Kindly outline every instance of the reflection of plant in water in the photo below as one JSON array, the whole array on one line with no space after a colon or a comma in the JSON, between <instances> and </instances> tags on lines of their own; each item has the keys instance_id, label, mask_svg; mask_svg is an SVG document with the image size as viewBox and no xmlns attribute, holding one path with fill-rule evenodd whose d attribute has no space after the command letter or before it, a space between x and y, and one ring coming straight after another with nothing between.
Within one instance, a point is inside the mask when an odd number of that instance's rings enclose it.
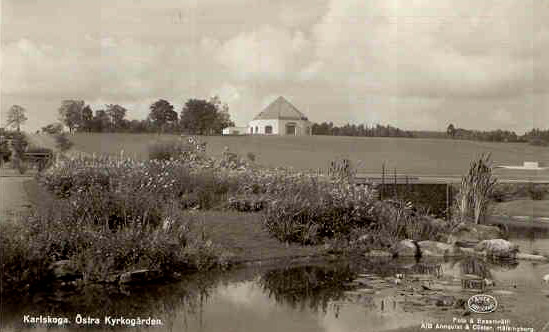
<instances>
[{"instance_id":1,"label":"reflection of plant in water","mask_svg":"<svg viewBox=\"0 0 549 332\"><path fill-rule=\"evenodd\" d=\"M462 274L466 274L475 275L479 276L483 278L492 278L488 263L481 259L474 257L469 257L464 259L459 262L461 271Z\"/></svg>"},{"instance_id":2,"label":"reflection of plant in water","mask_svg":"<svg viewBox=\"0 0 549 332\"><path fill-rule=\"evenodd\" d=\"M357 275L350 270L349 266L306 266L304 267L296 267L269 271L262 276L259 282L264 291L270 298L274 298L276 301L290 305L294 309L299 306L303 311L308 306L310 310L317 311L320 307L325 314L330 301L343 299L346 288L342 285L346 282L352 281Z\"/></svg>"},{"instance_id":3,"label":"reflection of plant in water","mask_svg":"<svg viewBox=\"0 0 549 332\"><path fill-rule=\"evenodd\" d=\"M98 317L102 322L104 316L133 318L138 317L145 318L149 317L161 319L165 327L170 328L177 313L185 312L184 318L188 315L200 314L203 305L208 299L212 290L219 282L220 277L210 274L206 275L202 274L190 276L182 282L121 289L116 286L94 284L86 286L78 290L58 288L54 293L37 294L31 299L9 303L4 308L10 308L9 312L3 312L6 324L21 324L21 317L31 312L37 312L45 314L52 313L66 317L72 320L79 314L83 316Z\"/></svg>"},{"instance_id":4,"label":"reflection of plant in water","mask_svg":"<svg viewBox=\"0 0 549 332\"><path fill-rule=\"evenodd\" d=\"M438 278L438 277L442 276L443 272L442 266L443 265L439 264L419 263L412 266L412 267L410 271L411 273L418 274L425 274L434 276Z\"/></svg>"}]
</instances>

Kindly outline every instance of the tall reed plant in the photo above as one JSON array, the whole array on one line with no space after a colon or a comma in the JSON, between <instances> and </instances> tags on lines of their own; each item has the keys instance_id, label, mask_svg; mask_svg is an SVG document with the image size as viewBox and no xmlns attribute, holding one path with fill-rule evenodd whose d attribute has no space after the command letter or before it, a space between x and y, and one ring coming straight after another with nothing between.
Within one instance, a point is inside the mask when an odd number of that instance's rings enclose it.
<instances>
[{"instance_id":1,"label":"tall reed plant","mask_svg":"<svg viewBox=\"0 0 549 332\"><path fill-rule=\"evenodd\" d=\"M475 224L479 224L482 218L484 218L488 210L497 180L492 173L492 164L490 160L490 154L483 154L478 158L471 162L468 173L462 179L460 189L456 201L457 208L459 219L462 223L471 219Z\"/></svg>"}]
</instances>

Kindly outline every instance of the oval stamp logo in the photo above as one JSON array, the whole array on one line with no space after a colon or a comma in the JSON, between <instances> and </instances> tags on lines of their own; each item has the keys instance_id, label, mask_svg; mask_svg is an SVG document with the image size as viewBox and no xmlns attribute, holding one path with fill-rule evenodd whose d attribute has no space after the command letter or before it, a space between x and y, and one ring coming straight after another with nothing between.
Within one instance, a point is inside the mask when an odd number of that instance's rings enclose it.
<instances>
[{"instance_id":1,"label":"oval stamp logo","mask_svg":"<svg viewBox=\"0 0 549 332\"><path fill-rule=\"evenodd\" d=\"M467 302L468 308L472 311L476 313L489 313L493 312L497 309L498 303L494 297L490 295L481 294L477 294L470 297Z\"/></svg>"}]
</instances>

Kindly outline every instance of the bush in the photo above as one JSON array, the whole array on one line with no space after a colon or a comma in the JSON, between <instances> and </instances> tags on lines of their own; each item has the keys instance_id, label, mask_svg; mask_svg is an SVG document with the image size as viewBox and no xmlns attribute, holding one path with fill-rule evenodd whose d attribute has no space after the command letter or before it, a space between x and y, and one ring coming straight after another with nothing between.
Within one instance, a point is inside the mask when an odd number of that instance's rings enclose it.
<instances>
[{"instance_id":1,"label":"bush","mask_svg":"<svg viewBox=\"0 0 549 332\"><path fill-rule=\"evenodd\" d=\"M252 152L248 152L247 155L248 160L253 163L256 161L256 155Z\"/></svg>"},{"instance_id":2,"label":"bush","mask_svg":"<svg viewBox=\"0 0 549 332\"><path fill-rule=\"evenodd\" d=\"M0 163L3 162L7 162L11 159L11 155L12 153L10 148L8 144L8 140L3 136L0 136L0 156L1 160Z\"/></svg>"},{"instance_id":3,"label":"bush","mask_svg":"<svg viewBox=\"0 0 549 332\"><path fill-rule=\"evenodd\" d=\"M265 225L268 231L281 241L308 244L315 244L324 239L348 235L354 227L364 227L370 225L374 220L371 213L374 205L374 200L371 192L349 187L334 186L332 191L323 186L319 185L307 191L296 192L292 195L282 195L268 204L265 213Z\"/></svg>"},{"instance_id":4,"label":"bush","mask_svg":"<svg viewBox=\"0 0 549 332\"><path fill-rule=\"evenodd\" d=\"M66 133L62 133L55 135L56 148L60 150L61 152L65 152L72 148L74 144L68 137Z\"/></svg>"},{"instance_id":5,"label":"bush","mask_svg":"<svg viewBox=\"0 0 549 332\"><path fill-rule=\"evenodd\" d=\"M155 142L149 146L149 160L159 160L182 159L186 160L201 159L205 158L205 143L199 142L197 138L191 136L186 139L182 138L175 140L164 140Z\"/></svg>"},{"instance_id":6,"label":"bush","mask_svg":"<svg viewBox=\"0 0 549 332\"><path fill-rule=\"evenodd\" d=\"M528 189L529 195L531 199L536 200L543 200L546 194L546 189L545 189L540 185L531 184Z\"/></svg>"},{"instance_id":7,"label":"bush","mask_svg":"<svg viewBox=\"0 0 549 332\"><path fill-rule=\"evenodd\" d=\"M223 263L221 252L196 229L194 219L181 213L175 206L163 206L161 210L163 223L157 226L146 225L142 223L130 223L124 227L114 230L98 225L86 223L84 219L74 218L70 203L64 200L52 200L41 206L40 214L36 213L14 223L0 222L0 242L2 254L2 293L25 292L35 287L44 287L51 279L49 267L51 263L61 260L69 260L73 262L86 281L107 281L111 275L142 268L160 271L167 275L174 271L205 270Z\"/></svg>"}]
</instances>

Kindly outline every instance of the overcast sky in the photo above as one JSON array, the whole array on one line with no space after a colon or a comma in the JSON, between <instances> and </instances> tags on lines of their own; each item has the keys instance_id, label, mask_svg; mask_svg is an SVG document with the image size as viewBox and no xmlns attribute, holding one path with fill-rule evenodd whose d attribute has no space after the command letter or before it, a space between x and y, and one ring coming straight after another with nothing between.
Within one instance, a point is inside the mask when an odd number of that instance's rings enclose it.
<instances>
[{"instance_id":1,"label":"overcast sky","mask_svg":"<svg viewBox=\"0 0 549 332\"><path fill-rule=\"evenodd\" d=\"M244 125L266 105L282 94L315 122L388 124L407 129L444 130L450 122L460 127L478 129L510 129L521 133L533 127L549 128L549 1L538 0L166 0L1 0L1 104L3 122L8 108L15 103L28 109L28 129L34 129L57 120L57 109L63 99L83 99L97 109L108 103L118 103L129 109L129 118L145 118L150 104L160 97L175 103L178 113L183 102L189 98L207 98L215 94L229 104L231 115L238 125Z\"/></svg>"}]
</instances>

